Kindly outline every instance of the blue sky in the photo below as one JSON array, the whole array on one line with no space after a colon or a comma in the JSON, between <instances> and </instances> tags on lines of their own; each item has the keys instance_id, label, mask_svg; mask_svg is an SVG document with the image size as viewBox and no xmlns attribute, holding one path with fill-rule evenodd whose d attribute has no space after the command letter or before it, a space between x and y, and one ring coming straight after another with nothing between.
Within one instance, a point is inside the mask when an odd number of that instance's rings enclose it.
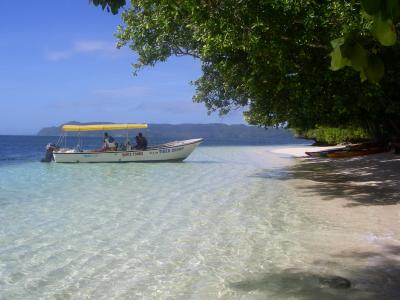
<instances>
[{"instance_id":1,"label":"blue sky","mask_svg":"<svg viewBox=\"0 0 400 300\"><path fill-rule=\"evenodd\" d=\"M204 105L191 102L194 89L189 83L200 76L200 63L188 57L182 58L171 58L167 63L159 63L154 67L141 70L137 76L133 77L131 64L135 62L135 54L127 48L119 50L115 49L116 40L113 35L121 21L120 17L104 12L98 7L90 5L88 0L58 1L50 0L32 1L26 0L13 2L0 0L2 10L0 18L0 98L2 116L0 120L0 134L35 134L41 127L57 125L69 121L91 122L96 121L165 123L209 123L213 122L234 123L243 123L242 112L236 111L221 119L216 113L208 117Z\"/></svg>"}]
</instances>

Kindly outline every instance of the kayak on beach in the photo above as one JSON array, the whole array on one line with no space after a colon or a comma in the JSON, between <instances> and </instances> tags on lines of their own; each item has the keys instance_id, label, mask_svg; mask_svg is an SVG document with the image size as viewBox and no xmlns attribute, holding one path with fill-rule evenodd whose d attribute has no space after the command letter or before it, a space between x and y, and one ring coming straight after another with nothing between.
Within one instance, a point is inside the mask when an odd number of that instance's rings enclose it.
<instances>
[{"instance_id":1,"label":"kayak on beach","mask_svg":"<svg viewBox=\"0 0 400 300\"><path fill-rule=\"evenodd\" d=\"M355 144L357 145L352 145L345 147L319 151L311 152L304 152L309 156L313 157L334 158L339 158L354 157L380 153L388 151L387 149L383 147L370 144Z\"/></svg>"},{"instance_id":2,"label":"kayak on beach","mask_svg":"<svg viewBox=\"0 0 400 300\"><path fill-rule=\"evenodd\" d=\"M342 151L344 151L347 149L345 148L334 148L336 149L323 150L321 151L305 152L308 156L315 157L328 157L327 155L330 153Z\"/></svg>"},{"instance_id":3,"label":"kayak on beach","mask_svg":"<svg viewBox=\"0 0 400 300\"><path fill-rule=\"evenodd\" d=\"M382 153L387 151L387 149L383 148L373 148L369 149L351 150L340 151L332 152L327 154L327 157L330 158L341 158L352 157L363 156L367 155L374 154Z\"/></svg>"}]
</instances>

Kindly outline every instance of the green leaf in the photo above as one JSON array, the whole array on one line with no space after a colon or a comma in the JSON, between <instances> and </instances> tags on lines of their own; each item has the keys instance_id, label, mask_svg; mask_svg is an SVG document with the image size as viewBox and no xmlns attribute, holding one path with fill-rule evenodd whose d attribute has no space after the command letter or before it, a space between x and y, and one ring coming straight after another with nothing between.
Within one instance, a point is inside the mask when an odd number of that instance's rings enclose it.
<instances>
[{"instance_id":1,"label":"green leaf","mask_svg":"<svg viewBox=\"0 0 400 300\"><path fill-rule=\"evenodd\" d=\"M351 64L350 60L344 57L343 57L341 52L340 47L336 47L330 54L331 58L331 65L330 69L334 71L340 70L341 69L347 66L351 66Z\"/></svg>"},{"instance_id":2,"label":"green leaf","mask_svg":"<svg viewBox=\"0 0 400 300\"><path fill-rule=\"evenodd\" d=\"M372 31L374 35L383 46L391 46L395 45L397 38L395 27L392 22L392 20L383 20L381 16L376 16L375 18L374 16L374 21L372 29Z\"/></svg>"},{"instance_id":3,"label":"green leaf","mask_svg":"<svg viewBox=\"0 0 400 300\"><path fill-rule=\"evenodd\" d=\"M347 57L351 62L352 67L357 71L361 71L368 66L368 54L367 50L365 50L363 46L362 46L358 43L357 42L354 46L348 49Z\"/></svg>"},{"instance_id":4,"label":"green leaf","mask_svg":"<svg viewBox=\"0 0 400 300\"><path fill-rule=\"evenodd\" d=\"M339 47L344 44L345 40L345 39L346 38L343 37L335 39L330 42L332 47L332 48L336 48Z\"/></svg>"},{"instance_id":5,"label":"green leaf","mask_svg":"<svg viewBox=\"0 0 400 300\"><path fill-rule=\"evenodd\" d=\"M363 68L361 71L360 69L360 76L361 82L363 82L368 79L366 74Z\"/></svg>"}]
</instances>

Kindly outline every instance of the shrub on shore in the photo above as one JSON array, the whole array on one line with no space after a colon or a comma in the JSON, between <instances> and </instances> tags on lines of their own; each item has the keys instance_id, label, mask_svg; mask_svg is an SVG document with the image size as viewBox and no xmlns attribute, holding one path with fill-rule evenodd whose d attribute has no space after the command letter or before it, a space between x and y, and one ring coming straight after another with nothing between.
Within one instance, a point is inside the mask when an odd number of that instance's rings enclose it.
<instances>
[{"instance_id":1,"label":"shrub on shore","mask_svg":"<svg viewBox=\"0 0 400 300\"><path fill-rule=\"evenodd\" d=\"M371 137L366 130L358 127L349 128L331 127L327 127L319 126L319 127L302 132L295 130L295 133L300 136L307 139L311 139L315 140L319 144L330 145L334 145L345 142L359 142L369 140L371 139Z\"/></svg>"}]
</instances>

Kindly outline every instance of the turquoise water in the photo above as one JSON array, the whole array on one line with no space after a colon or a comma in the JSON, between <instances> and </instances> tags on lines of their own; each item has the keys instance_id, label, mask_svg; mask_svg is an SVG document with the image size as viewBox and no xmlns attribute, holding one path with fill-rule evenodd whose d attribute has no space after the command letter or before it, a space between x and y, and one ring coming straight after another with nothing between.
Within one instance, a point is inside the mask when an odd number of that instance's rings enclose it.
<instances>
[{"instance_id":1,"label":"turquoise water","mask_svg":"<svg viewBox=\"0 0 400 300\"><path fill-rule=\"evenodd\" d=\"M326 233L337 234L342 231L323 220L312 219L309 213L310 207L296 195L296 189L282 178L282 171L296 163L293 159L283 157L270 153L266 147L198 147L185 163L133 164L83 164L71 165L39 163L35 161L3 164L0 168L0 299L267 299L306 299L336 296L341 294L321 294L318 283L311 273L298 277L298 272L292 272L290 268L299 267L305 272L314 267L307 259ZM296 297L286 292L296 290L299 286L307 288Z\"/></svg>"}]
</instances>

